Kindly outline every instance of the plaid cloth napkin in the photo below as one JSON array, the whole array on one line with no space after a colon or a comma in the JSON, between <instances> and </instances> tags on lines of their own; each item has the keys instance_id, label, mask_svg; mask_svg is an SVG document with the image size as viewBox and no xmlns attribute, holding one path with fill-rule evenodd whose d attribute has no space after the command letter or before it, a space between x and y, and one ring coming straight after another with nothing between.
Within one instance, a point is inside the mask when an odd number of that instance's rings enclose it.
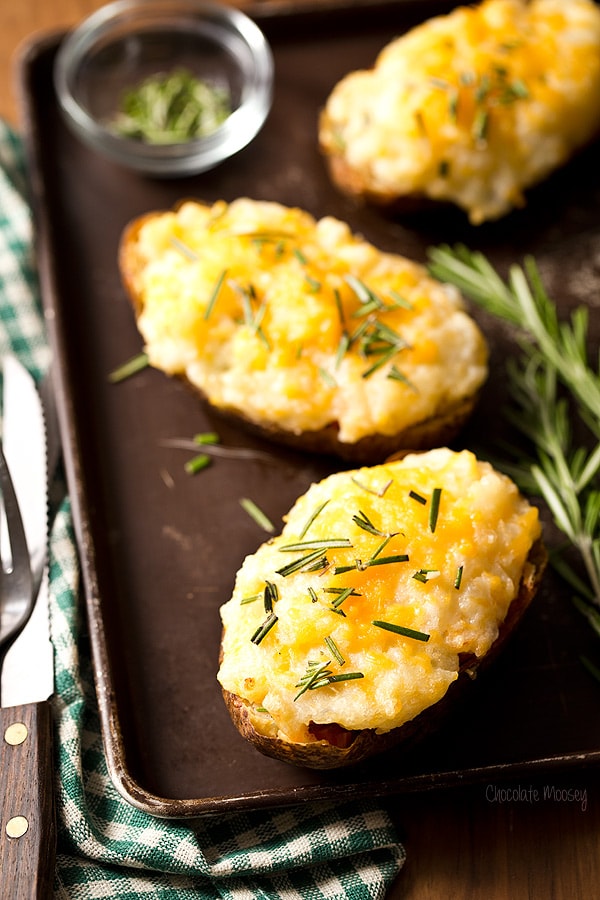
<instances>
[{"instance_id":1,"label":"plaid cloth napkin","mask_svg":"<svg viewBox=\"0 0 600 900\"><path fill-rule=\"evenodd\" d=\"M117 792L109 778L101 740L84 614L80 600L79 571L68 496L54 505L50 543L51 623L56 668L53 706L56 734L58 845L55 898L109 898L157 900L193 900L275 898L305 900L383 898L405 860L404 850L384 809L378 803L314 804L273 811L229 813L214 820L172 821L157 819L130 806ZM44 329L32 243L32 223L27 198L27 176L19 137L0 121L0 357L11 350L38 379L49 366L50 356Z\"/></svg>"}]
</instances>

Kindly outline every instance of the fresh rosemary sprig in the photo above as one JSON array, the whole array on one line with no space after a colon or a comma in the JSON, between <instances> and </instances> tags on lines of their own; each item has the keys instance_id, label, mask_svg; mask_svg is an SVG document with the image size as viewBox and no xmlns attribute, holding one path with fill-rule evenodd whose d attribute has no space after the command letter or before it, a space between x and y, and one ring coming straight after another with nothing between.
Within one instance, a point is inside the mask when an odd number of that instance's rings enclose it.
<instances>
[{"instance_id":1,"label":"fresh rosemary sprig","mask_svg":"<svg viewBox=\"0 0 600 900\"><path fill-rule=\"evenodd\" d=\"M430 271L436 278L453 284L488 312L516 326L519 331L520 356L510 361L508 367L510 396L514 403L507 413L508 418L530 442L530 450L505 468L523 489L542 496L550 509L555 525L565 534L583 562L585 578L579 577L560 549L552 552L552 564L580 596L575 603L593 625L600 607L600 368L594 369L588 360L588 309L582 306L573 311L569 320L560 321L556 306L545 290L535 260L527 256L523 267L513 264L505 282L483 255L461 246L454 248L444 246L430 250ZM586 433L589 441L576 442L574 423Z\"/></svg>"}]
</instances>

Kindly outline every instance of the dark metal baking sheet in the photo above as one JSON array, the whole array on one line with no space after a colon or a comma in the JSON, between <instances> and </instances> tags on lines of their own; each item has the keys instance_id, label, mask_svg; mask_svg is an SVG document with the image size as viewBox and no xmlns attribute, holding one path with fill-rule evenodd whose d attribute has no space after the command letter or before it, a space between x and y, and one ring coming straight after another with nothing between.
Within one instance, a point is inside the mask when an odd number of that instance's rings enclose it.
<instances>
[{"instance_id":1,"label":"dark metal baking sheet","mask_svg":"<svg viewBox=\"0 0 600 900\"><path fill-rule=\"evenodd\" d=\"M50 73L61 34L39 36L22 52L18 70L23 122L30 158L44 304L55 355L55 375L67 469L81 557L103 734L112 778L129 802L158 816L186 817L225 810L279 805L311 799L387 795L599 761L600 741L597 718L599 688L580 664L580 654L598 651L590 629L572 608L567 591L551 574L511 644L493 670L474 683L469 696L446 724L413 751L399 749L354 768L319 774L265 758L241 739L231 724L215 678L220 632L218 606L227 599L240 563L265 537L239 506L240 496L255 498L275 522L311 482L336 468L333 460L304 456L263 444L207 412L183 385L149 369L115 387L107 374L142 348L117 270L117 248L122 229L132 217L192 195L207 201L243 195L303 206L316 215L334 214L383 248L424 260L429 244L459 241L484 250L502 270L526 253L535 253L547 286L564 312L582 301L590 304L594 345L597 350L600 288L600 171L595 147L530 194L528 206L498 223L473 229L456 210L396 221L344 198L331 185L316 147L316 116L332 87L348 70L371 65L379 49L396 34L444 5L422 1L351 6L348 10L256 10L256 15L271 42L276 64L275 102L265 128L246 150L210 173L181 181L159 181L132 174L92 153L65 129L58 112ZM503 365L514 344L507 330L475 310L492 346L491 377L477 412L457 445L491 449L499 438L511 439L498 409L504 400ZM184 473L185 453L163 445L166 440L216 428L226 445L267 450L271 460L220 460L194 479Z\"/></svg>"}]
</instances>

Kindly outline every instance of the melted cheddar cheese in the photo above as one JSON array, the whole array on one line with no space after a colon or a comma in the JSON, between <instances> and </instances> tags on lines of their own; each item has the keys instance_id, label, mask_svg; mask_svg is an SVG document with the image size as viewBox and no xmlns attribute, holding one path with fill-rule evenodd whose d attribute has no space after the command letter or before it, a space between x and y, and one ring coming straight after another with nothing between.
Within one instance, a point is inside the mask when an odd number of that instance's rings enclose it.
<instances>
[{"instance_id":1,"label":"melted cheddar cheese","mask_svg":"<svg viewBox=\"0 0 600 900\"><path fill-rule=\"evenodd\" d=\"M241 198L230 204L221 201L212 206L187 201L175 211L150 216L137 234L138 264L134 286L142 307L137 321L152 365L172 375L184 375L215 407L237 411L258 424L269 423L294 434L319 430L333 423L339 426L339 441L352 443L372 434L395 435L412 424L425 421L464 397L474 396L487 375L487 349L481 332L464 310L459 292L428 277L423 267L398 255L384 253L352 233L347 225L329 216L317 221L304 210Z\"/></svg>"},{"instance_id":2,"label":"melted cheddar cheese","mask_svg":"<svg viewBox=\"0 0 600 900\"><path fill-rule=\"evenodd\" d=\"M420 195L439 201L451 201L466 210L473 224L497 218L524 203L523 191L542 180L600 132L600 8L591 0L488 0L478 5L461 7L445 16L433 18L384 47L373 69L353 72L340 81L329 96L321 122L320 141L324 154L340 155L370 193L385 198Z\"/></svg>"},{"instance_id":3,"label":"melted cheddar cheese","mask_svg":"<svg viewBox=\"0 0 600 900\"><path fill-rule=\"evenodd\" d=\"M537 510L522 497L513 482L468 451L456 452L442 448L379 466L337 473L310 487L285 518L284 530L243 561L231 599L222 607L223 655L218 680L224 688L254 706L253 725L267 734L302 743L313 741L309 724L337 724L351 730L374 729L380 733L399 727L442 698L458 674L460 654L485 655L495 640L510 605L517 594L529 552L541 533ZM321 666L334 677L352 673L352 678L302 690L304 676ZM374 621L412 630L408 636L382 627Z\"/></svg>"}]
</instances>

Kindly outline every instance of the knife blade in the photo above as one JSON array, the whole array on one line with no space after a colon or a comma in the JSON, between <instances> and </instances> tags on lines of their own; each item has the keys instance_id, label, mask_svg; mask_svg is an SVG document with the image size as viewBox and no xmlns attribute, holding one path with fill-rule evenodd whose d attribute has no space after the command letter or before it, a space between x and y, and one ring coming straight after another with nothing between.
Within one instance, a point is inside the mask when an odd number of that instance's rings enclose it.
<instances>
[{"instance_id":1,"label":"knife blade","mask_svg":"<svg viewBox=\"0 0 600 900\"><path fill-rule=\"evenodd\" d=\"M53 692L53 650L50 638L47 552L48 530L48 501L46 433L42 403L33 378L15 357L7 356L3 362L3 447L21 511L32 564L39 586L34 609L26 625L6 654L0 675L0 859L3 884L10 885L14 898L46 898L52 895L56 837L53 790L52 720L49 699Z\"/></svg>"}]
</instances>

